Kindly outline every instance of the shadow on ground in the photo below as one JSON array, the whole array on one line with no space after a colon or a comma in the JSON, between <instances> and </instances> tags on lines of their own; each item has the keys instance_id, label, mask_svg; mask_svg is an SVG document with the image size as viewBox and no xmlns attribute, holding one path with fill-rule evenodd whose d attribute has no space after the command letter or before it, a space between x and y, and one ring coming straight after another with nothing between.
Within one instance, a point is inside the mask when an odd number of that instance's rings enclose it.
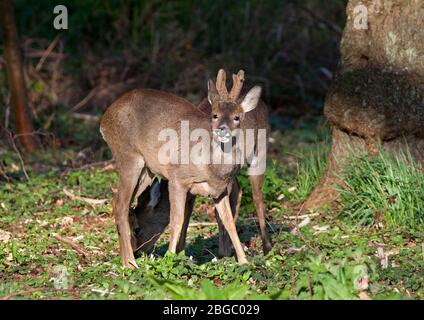
<instances>
[{"instance_id":1,"label":"shadow on ground","mask_svg":"<svg viewBox=\"0 0 424 320\"><path fill-rule=\"evenodd\" d=\"M186 256L192 256L196 264L200 265L212 261L215 257L219 258L218 250L219 244L219 240L218 231L216 231L214 235L208 236L203 232L192 239L188 238L185 251ZM253 255L262 254L262 243L259 237L258 228L251 222L244 221L237 226L239 236L242 243L249 248L249 250ZM283 224L270 223L268 226L268 231L272 240L272 238L282 232L287 232L290 230ZM153 253L162 258L166 253L168 249L168 243L164 242L149 251L148 254ZM233 251L233 256L235 257L234 249Z\"/></svg>"}]
</instances>

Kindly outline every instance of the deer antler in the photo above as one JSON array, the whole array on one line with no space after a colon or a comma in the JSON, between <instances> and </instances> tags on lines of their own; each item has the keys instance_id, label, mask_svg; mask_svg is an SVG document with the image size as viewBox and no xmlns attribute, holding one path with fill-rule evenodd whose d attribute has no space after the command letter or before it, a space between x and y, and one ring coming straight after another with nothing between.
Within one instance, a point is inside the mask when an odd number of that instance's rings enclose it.
<instances>
[{"instance_id":1,"label":"deer antler","mask_svg":"<svg viewBox=\"0 0 424 320\"><path fill-rule=\"evenodd\" d=\"M227 100L228 98L228 93L226 85L226 74L224 70L222 69L221 68L218 72L216 83L216 88L222 100Z\"/></svg>"},{"instance_id":2,"label":"deer antler","mask_svg":"<svg viewBox=\"0 0 424 320\"><path fill-rule=\"evenodd\" d=\"M233 86L229 94L229 100L234 101L236 101L240 94L241 90L243 86L244 78L244 72L245 71L241 70L236 74L233 74Z\"/></svg>"}]
</instances>

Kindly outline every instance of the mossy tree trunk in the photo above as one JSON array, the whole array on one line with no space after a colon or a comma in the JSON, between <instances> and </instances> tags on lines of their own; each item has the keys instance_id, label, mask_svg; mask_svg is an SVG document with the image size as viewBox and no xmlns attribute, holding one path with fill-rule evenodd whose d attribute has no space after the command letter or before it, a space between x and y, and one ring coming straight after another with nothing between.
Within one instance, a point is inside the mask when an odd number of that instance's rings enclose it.
<instances>
[{"instance_id":1,"label":"mossy tree trunk","mask_svg":"<svg viewBox=\"0 0 424 320\"><path fill-rule=\"evenodd\" d=\"M348 162L348 156L352 150L359 150L375 155L379 146L390 152L409 149L418 162L424 163L424 0L350 0L347 7L347 21L341 44L341 59L331 87L326 99L324 113L332 127L332 145L327 169L320 182L305 204L304 209L312 209L326 205L335 206L338 198L337 185L341 184L341 163Z\"/></svg>"},{"instance_id":2,"label":"mossy tree trunk","mask_svg":"<svg viewBox=\"0 0 424 320\"><path fill-rule=\"evenodd\" d=\"M11 0L0 0L0 20L4 41L4 52L9 82L9 87L11 94L11 102L13 107L17 134L18 134L19 141L26 152L30 152L36 149L38 145L36 138L32 135L33 129L31 122L31 116L28 106L28 100L23 69L18 42L18 36L14 12L13 3Z\"/></svg>"}]
</instances>

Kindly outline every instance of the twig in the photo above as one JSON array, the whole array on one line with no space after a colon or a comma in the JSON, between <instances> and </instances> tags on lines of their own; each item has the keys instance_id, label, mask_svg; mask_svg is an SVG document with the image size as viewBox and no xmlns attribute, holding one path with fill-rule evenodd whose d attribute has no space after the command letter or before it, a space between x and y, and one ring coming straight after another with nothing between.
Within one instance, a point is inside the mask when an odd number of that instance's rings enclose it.
<instances>
[{"instance_id":1,"label":"twig","mask_svg":"<svg viewBox=\"0 0 424 320\"><path fill-rule=\"evenodd\" d=\"M29 133L23 133L15 134L13 137L13 139L16 139L22 136L26 136L30 135L31 136L35 136L37 135L47 137L53 140L53 142L56 138L54 134L55 133L47 132L48 133L37 131L33 131Z\"/></svg>"},{"instance_id":2,"label":"twig","mask_svg":"<svg viewBox=\"0 0 424 320\"><path fill-rule=\"evenodd\" d=\"M99 293L103 295L107 294L114 295L114 293L108 290L93 289L90 291L97 293Z\"/></svg>"},{"instance_id":3,"label":"twig","mask_svg":"<svg viewBox=\"0 0 424 320\"><path fill-rule=\"evenodd\" d=\"M320 213L313 213L309 214L302 215L290 216L285 216L285 219L289 220L293 220L304 219L309 217L313 217L320 216Z\"/></svg>"},{"instance_id":4,"label":"twig","mask_svg":"<svg viewBox=\"0 0 424 320\"><path fill-rule=\"evenodd\" d=\"M109 199L95 199L77 196L75 195L70 191L65 188L63 188L63 193L68 196L71 200L75 201L75 200L79 201L84 202L92 206L100 205L104 205L108 200Z\"/></svg>"},{"instance_id":5,"label":"twig","mask_svg":"<svg viewBox=\"0 0 424 320\"><path fill-rule=\"evenodd\" d=\"M73 171L80 170L102 166L104 167L110 165L114 163L114 160L109 160L105 161L93 162L82 165L78 167L68 167L64 168L61 172L61 176Z\"/></svg>"},{"instance_id":6,"label":"twig","mask_svg":"<svg viewBox=\"0 0 424 320\"><path fill-rule=\"evenodd\" d=\"M84 106L93 96L96 90L96 88L95 88L91 90L88 95L84 98L78 103L73 107L71 109L72 112L74 112L78 110Z\"/></svg>"},{"instance_id":7,"label":"twig","mask_svg":"<svg viewBox=\"0 0 424 320\"><path fill-rule=\"evenodd\" d=\"M89 163L73 169L76 170L80 170L88 168L102 166L106 166L114 163L114 161L112 160L105 160L107 161L102 161Z\"/></svg>"},{"instance_id":8,"label":"twig","mask_svg":"<svg viewBox=\"0 0 424 320\"><path fill-rule=\"evenodd\" d=\"M99 121L99 117L94 115L79 113L73 113L72 117L76 119L82 120L86 121L97 122Z\"/></svg>"},{"instance_id":9,"label":"twig","mask_svg":"<svg viewBox=\"0 0 424 320\"><path fill-rule=\"evenodd\" d=\"M214 226L218 224L215 222L199 222L197 223L190 223L189 226L190 227L207 226Z\"/></svg>"},{"instance_id":10,"label":"twig","mask_svg":"<svg viewBox=\"0 0 424 320\"><path fill-rule=\"evenodd\" d=\"M148 240L143 243L134 250L135 251L139 250L141 247L148 243L155 237L161 234L162 233L157 233L155 234Z\"/></svg>"},{"instance_id":11,"label":"twig","mask_svg":"<svg viewBox=\"0 0 424 320\"><path fill-rule=\"evenodd\" d=\"M59 289L47 287L42 287L44 288L35 288L24 290L18 291L2 297L1 296L0 300L9 300L15 297L25 295L36 292L44 291L45 292L74 292L78 290L74 289ZM87 291L85 290L79 290L79 292L83 291Z\"/></svg>"},{"instance_id":12,"label":"twig","mask_svg":"<svg viewBox=\"0 0 424 320\"><path fill-rule=\"evenodd\" d=\"M312 288L311 281L311 277L310 272L307 273L308 277L308 287L309 297L311 301L313 299Z\"/></svg>"},{"instance_id":13,"label":"twig","mask_svg":"<svg viewBox=\"0 0 424 320\"><path fill-rule=\"evenodd\" d=\"M305 201L301 206L299 210L297 211L295 216L292 216L295 218L292 220L296 220L297 225L292 229L291 233L298 233L296 232L300 229L298 225L299 215L301 211L302 213L303 208L305 204Z\"/></svg>"},{"instance_id":14,"label":"twig","mask_svg":"<svg viewBox=\"0 0 424 320\"><path fill-rule=\"evenodd\" d=\"M63 242L69 245L76 251L86 257L87 257L91 256L76 243L71 239L66 237L61 236L55 233L52 233L52 236L59 241Z\"/></svg>"},{"instance_id":15,"label":"twig","mask_svg":"<svg viewBox=\"0 0 424 320\"><path fill-rule=\"evenodd\" d=\"M9 131L8 131L10 139L10 140L12 147L17 155L21 164L22 168L22 169L27 180L28 181L30 181L30 179L25 168L25 165L22 157L21 154L18 149L16 145L14 139L15 141L16 136L12 136L14 135Z\"/></svg>"},{"instance_id":16,"label":"twig","mask_svg":"<svg viewBox=\"0 0 424 320\"><path fill-rule=\"evenodd\" d=\"M46 59L50 54L60 39L62 35L62 33L60 34L58 34L50 44L44 52L39 61L35 69L38 72L40 70Z\"/></svg>"},{"instance_id":17,"label":"twig","mask_svg":"<svg viewBox=\"0 0 424 320\"><path fill-rule=\"evenodd\" d=\"M41 58L45 52L44 50L28 50L27 52L26 50L25 56L31 58ZM50 58L60 60L66 58L67 55L65 54L53 52L49 54Z\"/></svg>"},{"instance_id":18,"label":"twig","mask_svg":"<svg viewBox=\"0 0 424 320\"><path fill-rule=\"evenodd\" d=\"M217 258L211 251L206 248L204 249L211 254L216 260Z\"/></svg>"},{"instance_id":19,"label":"twig","mask_svg":"<svg viewBox=\"0 0 424 320\"><path fill-rule=\"evenodd\" d=\"M302 203L302 204L300 208L297 212L296 214L296 218L298 221L299 217L300 211L301 213L303 209L306 202Z\"/></svg>"},{"instance_id":20,"label":"twig","mask_svg":"<svg viewBox=\"0 0 424 320\"><path fill-rule=\"evenodd\" d=\"M10 182L12 179L11 177L7 176L6 172L4 171L2 167L4 166L0 163L0 175L4 177L6 180L6 181Z\"/></svg>"},{"instance_id":21,"label":"twig","mask_svg":"<svg viewBox=\"0 0 424 320\"><path fill-rule=\"evenodd\" d=\"M291 295L291 299L294 300L295 300L295 296L294 292L295 288L295 282L294 267L292 267L291 274L291 289L290 291Z\"/></svg>"}]
</instances>

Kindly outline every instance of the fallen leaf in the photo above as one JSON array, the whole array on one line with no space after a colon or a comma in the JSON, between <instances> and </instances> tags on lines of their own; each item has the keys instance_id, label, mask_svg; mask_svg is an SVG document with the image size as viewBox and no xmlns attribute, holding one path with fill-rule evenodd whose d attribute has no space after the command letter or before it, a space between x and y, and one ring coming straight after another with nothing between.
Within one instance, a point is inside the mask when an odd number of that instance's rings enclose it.
<instances>
[{"instance_id":1,"label":"fallen leaf","mask_svg":"<svg viewBox=\"0 0 424 320\"><path fill-rule=\"evenodd\" d=\"M74 221L72 217L66 217L68 216L64 217L63 217L60 222L61 227L62 226L66 226L72 224Z\"/></svg>"},{"instance_id":2,"label":"fallen leaf","mask_svg":"<svg viewBox=\"0 0 424 320\"><path fill-rule=\"evenodd\" d=\"M400 251L399 248L394 248L394 249L387 251L386 254L388 256L398 255Z\"/></svg>"},{"instance_id":3,"label":"fallen leaf","mask_svg":"<svg viewBox=\"0 0 424 320\"><path fill-rule=\"evenodd\" d=\"M409 241L407 244L408 247L413 248L417 246L416 242L413 241Z\"/></svg>"},{"instance_id":4,"label":"fallen leaf","mask_svg":"<svg viewBox=\"0 0 424 320\"><path fill-rule=\"evenodd\" d=\"M13 172L18 172L20 171L20 167L13 163L11 165L10 171Z\"/></svg>"},{"instance_id":5,"label":"fallen leaf","mask_svg":"<svg viewBox=\"0 0 424 320\"><path fill-rule=\"evenodd\" d=\"M384 253L384 249L382 247L378 247L377 250L377 254L376 254L379 259L380 259L380 263L383 269L387 269L388 265L388 256Z\"/></svg>"},{"instance_id":6,"label":"fallen leaf","mask_svg":"<svg viewBox=\"0 0 424 320\"><path fill-rule=\"evenodd\" d=\"M354 284L355 288L359 291L363 291L367 289L368 289L369 283L369 279L368 275L363 275L365 276L359 277L356 279Z\"/></svg>"},{"instance_id":7,"label":"fallen leaf","mask_svg":"<svg viewBox=\"0 0 424 320\"><path fill-rule=\"evenodd\" d=\"M300 228L304 227L310 223L311 221L312 220L308 217L307 217L303 220L296 226L291 230L291 234L297 234Z\"/></svg>"},{"instance_id":8,"label":"fallen leaf","mask_svg":"<svg viewBox=\"0 0 424 320\"><path fill-rule=\"evenodd\" d=\"M329 225L321 226L316 226L318 225L311 227L315 230L320 231L324 231L328 230L330 226Z\"/></svg>"},{"instance_id":9,"label":"fallen leaf","mask_svg":"<svg viewBox=\"0 0 424 320\"><path fill-rule=\"evenodd\" d=\"M363 291L359 293L359 298L362 300L371 300L371 299L366 292Z\"/></svg>"},{"instance_id":10,"label":"fallen leaf","mask_svg":"<svg viewBox=\"0 0 424 320\"><path fill-rule=\"evenodd\" d=\"M311 221L310 217L308 217L306 218L299 223L298 227L300 228L304 227L310 223Z\"/></svg>"},{"instance_id":11,"label":"fallen leaf","mask_svg":"<svg viewBox=\"0 0 424 320\"><path fill-rule=\"evenodd\" d=\"M10 241L11 237L11 233L7 231L0 229L0 242L7 243Z\"/></svg>"}]
</instances>

